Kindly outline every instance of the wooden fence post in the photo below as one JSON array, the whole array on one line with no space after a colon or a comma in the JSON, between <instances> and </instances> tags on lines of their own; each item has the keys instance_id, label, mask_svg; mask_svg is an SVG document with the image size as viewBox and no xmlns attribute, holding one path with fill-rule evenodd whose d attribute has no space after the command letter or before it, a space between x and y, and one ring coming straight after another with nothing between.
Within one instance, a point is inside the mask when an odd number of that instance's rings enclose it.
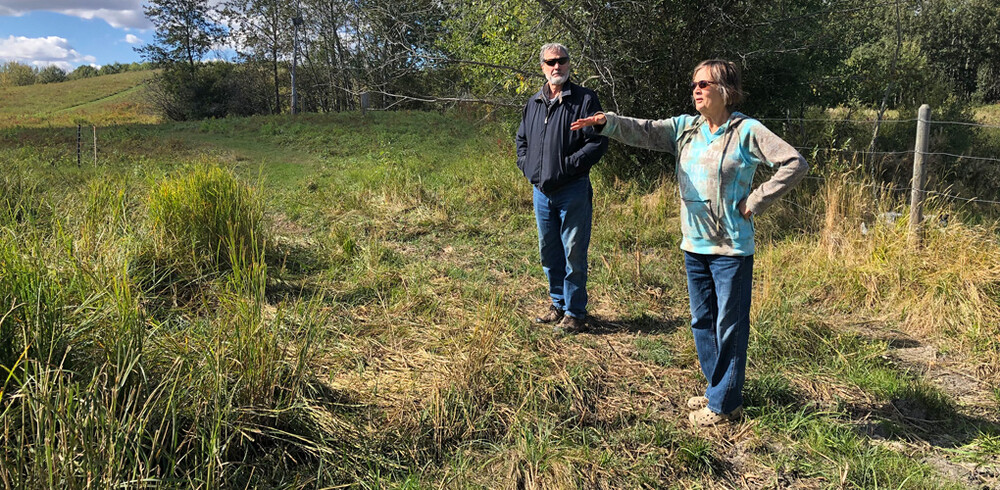
<instances>
[{"instance_id":1,"label":"wooden fence post","mask_svg":"<svg viewBox=\"0 0 1000 490\"><path fill-rule=\"evenodd\" d=\"M930 106L924 103L919 109L914 156L910 216L909 220L910 232L910 245L920 247L922 239L922 227L923 215L922 210L925 193L924 189L926 170L924 163L928 145L930 114Z\"/></svg>"},{"instance_id":2,"label":"wooden fence post","mask_svg":"<svg viewBox=\"0 0 1000 490\"><path fill-rule=\"evenodd\" d=\"M361 112L363 116L365 115L369 106L369 92L365 92L360 95L361 103Z\"/></svg>"}]
</instances>

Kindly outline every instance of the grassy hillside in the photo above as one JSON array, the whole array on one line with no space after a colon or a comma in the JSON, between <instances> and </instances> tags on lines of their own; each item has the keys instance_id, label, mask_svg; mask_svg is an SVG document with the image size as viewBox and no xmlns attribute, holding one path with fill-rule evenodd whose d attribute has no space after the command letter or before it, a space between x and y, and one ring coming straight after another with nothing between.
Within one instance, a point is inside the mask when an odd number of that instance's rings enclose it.
<instances>
[{"instance_id":1,"label":"grassy hillside","mask_svg":"<svg viewBox=\"0 0 1000 490\"><path fill-rule=\"evenodd\" d=\"M0 450L0 486L83 488L127 484L201 488L937 488L991 487L1000 483L1000 248L996 225L942 202L930 203L928 213L952 218L933 222L923 249L906 247L906 222L878 219L884 211L906 211L899 202L853 185L854 176L811 180L759 219L745 423L719 430L695 431L687 426L683 401L703 390L690 331L679 233L677 191L669 176L643 184L595 173L595 225L591 257L591 294L596 332L564 337L528 321L546 303L529 188L513 164L512 128L434 113L375 113L246 118L104 130L100 165L78 168L63 150L73 131L47 128L0 130L0 316L0 364L10 371L0 394L0 425L7 441Z\"/></svg>"},{"instance_id":2,"label":"grassy hillside","mask_svg":"<svg viewBox=\"0 0 1000 490\"><path fill-rule=\"evenodd\" d=\"M119 124L143 124L154 123L159 120L148 101L144 85L153 75L152 71L130 72L57 83L14 87L0 88L0 128L16 126L30 127L75 126L78 122L103 126Z\"/></svg>"}]
</instances>

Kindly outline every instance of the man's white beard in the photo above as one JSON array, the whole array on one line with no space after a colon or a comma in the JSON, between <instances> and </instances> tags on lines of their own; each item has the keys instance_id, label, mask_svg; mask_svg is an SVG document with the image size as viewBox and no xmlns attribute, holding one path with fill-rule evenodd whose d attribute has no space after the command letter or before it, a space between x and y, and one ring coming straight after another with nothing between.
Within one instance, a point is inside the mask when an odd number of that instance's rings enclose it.
<instances>
[{"instance_id":1,"label":"man's white beard","mask_svg":"<svg viewBox=\"0 0 1000 490\"><path fill-rule=\"evenodd\" d=\"M559 76L547 75L546 77L549 83L553 85L561 85L565 84L568 80L568 74L564 74L566 75Z\"/></svg>"}]
</instances>

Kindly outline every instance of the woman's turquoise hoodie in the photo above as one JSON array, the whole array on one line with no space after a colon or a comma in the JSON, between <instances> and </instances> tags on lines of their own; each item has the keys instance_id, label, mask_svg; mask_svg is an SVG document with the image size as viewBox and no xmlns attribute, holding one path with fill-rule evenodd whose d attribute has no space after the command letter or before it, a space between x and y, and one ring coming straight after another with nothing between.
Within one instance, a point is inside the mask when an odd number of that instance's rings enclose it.
<instances>
[{"instance_id":1,"label":"woman's turquoise hoodie","mask_svg":"<svg viewBox=\"0 0 1000 490\"><path fill-rule=\"evenodd\" d=\"M686 115L660 120L643 120L606 113L607 122L598 134L635 146L674 154L677 159L677 177L682 203L681 212L682 240L680 249L697 254L739 256L753 255L755 249L753 221L742 216L737 209L739 202L746 199L746 208L757 216L799 182L809 169L806 161L793 147L775 135L761 123L735 111L726 123L712 133L703 117ZM778 169L769 180L751 191L755 170L760 163Z\"/></svg>"}]
</instances>

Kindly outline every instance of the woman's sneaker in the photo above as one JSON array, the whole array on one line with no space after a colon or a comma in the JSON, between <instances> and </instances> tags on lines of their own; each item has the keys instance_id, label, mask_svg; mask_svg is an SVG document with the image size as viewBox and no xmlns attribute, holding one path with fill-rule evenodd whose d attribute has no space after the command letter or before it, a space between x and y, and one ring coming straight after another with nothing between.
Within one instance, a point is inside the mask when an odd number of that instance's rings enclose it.
<instances>
[{"instance_id":1,"label":"woman's sneaker","mask_svg":"<svg viewBox=\"0 0 1000 490\"><path fill-rule=\"evenodd\" d=\"M708 401L707 397L703 396L695 396L688 399L686 403L687 408L691 410L697 410L702 409L708 406Z\"/></svg>"}]
</instances>

